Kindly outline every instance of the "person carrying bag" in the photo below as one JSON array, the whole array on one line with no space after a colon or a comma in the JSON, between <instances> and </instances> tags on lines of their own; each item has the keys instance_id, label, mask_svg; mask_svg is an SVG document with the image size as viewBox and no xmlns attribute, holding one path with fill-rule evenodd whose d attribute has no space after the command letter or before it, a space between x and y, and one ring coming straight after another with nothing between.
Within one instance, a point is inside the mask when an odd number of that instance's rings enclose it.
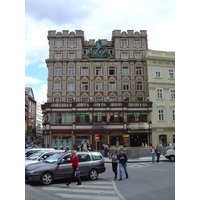
<instances>
[{"instance_id":1,"label":"person carrying bag","mask_svg":"<svg viewBox=\"0 0 200 200\"><path fill-rule=\"evenodd\" d=\"M75 150L72 151L72 155L70 159L71 160L66 161L68 162L72 162L72 165L73 171L70 178L69 182L66 183L67 186L69 186L73 180L75 176L76 176L78 180L77 185L81 185L82 183L82 182L80 178L80 174L78 161L78 157Z\"/></svg>"}]
</instances>

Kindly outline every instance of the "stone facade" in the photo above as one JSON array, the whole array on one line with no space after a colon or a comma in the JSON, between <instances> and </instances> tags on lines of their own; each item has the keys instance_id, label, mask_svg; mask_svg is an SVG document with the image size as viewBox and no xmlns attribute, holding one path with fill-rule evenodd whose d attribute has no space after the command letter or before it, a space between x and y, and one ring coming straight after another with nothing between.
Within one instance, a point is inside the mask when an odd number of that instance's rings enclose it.
<instances>
[{"instance_id":1,"label":"stone facade","mask_svg":"<svg viewBox=\"0 0 200 200\"><path fill-rule=\"evenodd\" d=\"M162 51L148 50L146 53L147 66L148 70L148 84L150 101L154 102L153 103L152 112L151 120L152 118L152 140L154 147L161 143L163 146L167 146L170 143L175 146L175 52L168 52Z\"/></svg>"},{"instance_id":2,"label":"stone facade","mask_svg":"<svg viewBox=\"0 0 200 200\"><path fill-rule=\"evenodd\" d=\"M98 47L98 43L94 39L84 40L84 33L81 29L70 32L67 29L60 32L53 30L48 31L49 51L49 57L46 61L48 72L48 81L47 102L42 107L44 115L44 137L46 146L60 148L77 148L81 142L87 141L87 143L91 144L93 149L95 148L95 142L94 137L96 133L100 134L100 140L97 145L97 149L100 149L103 143L107 143L110 147L119 146L123 146L124 141L128 140L128 146L141 146L142 142L150 144L150 132L151 126L149 125L152 102L149 101L148 78L147 64L145 56L148 48L146 29L139 32L131 30L124 31L118 30L113 30L111 42L101 38L102 47ZM90 51L99 48L99 53L104 50L108 51L110 56L106 57L96 56L98 57L88 57ZM79 122L79 113L81 118L84 115L83 121ZM116 121L112 121L113 115L117 116Z\"/></svg>"}]
</instances>

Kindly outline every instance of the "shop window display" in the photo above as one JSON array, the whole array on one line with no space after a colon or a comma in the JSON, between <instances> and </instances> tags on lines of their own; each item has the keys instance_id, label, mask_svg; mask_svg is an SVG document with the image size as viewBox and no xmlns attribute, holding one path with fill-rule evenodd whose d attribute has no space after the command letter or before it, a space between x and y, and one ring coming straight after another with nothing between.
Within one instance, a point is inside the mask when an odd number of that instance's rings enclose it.
<instances>
[{"instance_id":1,"label":"shop window display","mask_svg":"<svg viewBox=\"0 0 200 200\"><path fill-rule=\"evenodd\" d=\"M52 136L52 148L60 150L71 150L71 136Z\"/></svg>"}]
</instances>

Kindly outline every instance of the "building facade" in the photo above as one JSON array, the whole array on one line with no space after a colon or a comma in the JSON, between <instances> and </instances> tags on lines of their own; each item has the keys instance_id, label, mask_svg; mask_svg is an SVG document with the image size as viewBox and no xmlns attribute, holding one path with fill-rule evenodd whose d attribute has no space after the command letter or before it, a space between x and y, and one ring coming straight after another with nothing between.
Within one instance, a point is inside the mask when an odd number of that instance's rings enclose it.
<instances>
[{"instance_id":1,"label":"building facade","mask_svg":"<svg viewBox=\"0 0 200 200\"><path fill-rule=\"evenodd\" d=\"M53 31L48 31L49 51L49 57L46 61L48 72L48 79L47 102L42 105L42 111L44 115L43 122L43 128L44 142L45 146L60 149L77 149L81 144L86 142L91 145L92 149L100 150L103 144L108 144L109 147L123 146L130 147L135 147L140 146L144 143L151 144L151 119L152 103L149 99L147 65L145 56L148 48L146 29L139 32L115 30L112 33L112 40L108 41L104 39L96 41L91 38L88 42L84 38L84 33L81 29L74 32L65 31L59 32ZM97 133L100 139L97 143L94 138Z\"/></svg>"},{"instance_id":2,"label":"building facade","mask_svg":"<svg viewBox=\"0 0 200 200\"><path fill-rule=\"evenodd\" d=\"M42 143L43 131L43 127L42 123L43 117L42 113L41 104L37 102L36 103L36 136L38 141L36 142L41 143Z\"/></svg>"},{"instance_id":3,"label":"building facade","mask_svg":"<svg viewBox=\"0 0 200 200\"><path fill-rule=\"evenodd\" d=\"M25 125L26 129L26 136L25 138L26 142L34 142L36 139L36 103L33 92L32 88L28 87L26 87L25 90L25 101L27 105L27 109L25 111L28 113L25 113L25 117L26 121L27 124Z\"/></svg>"},{"instance_id":4,"label":"building facade","mask_svg":"<svg viewBox=\"0 0 200 200\"><path fill-rule=\"evenodd\" d=\"M148 70L148 84L150 101L154 102L153 103L151 118L152 120L152 144L155 146L162 143L162 146L166 146L169 144L175 145L175 52L168 52L162 51L148 50L146 53L147 66Z\"/></svg>"}]
</instances>

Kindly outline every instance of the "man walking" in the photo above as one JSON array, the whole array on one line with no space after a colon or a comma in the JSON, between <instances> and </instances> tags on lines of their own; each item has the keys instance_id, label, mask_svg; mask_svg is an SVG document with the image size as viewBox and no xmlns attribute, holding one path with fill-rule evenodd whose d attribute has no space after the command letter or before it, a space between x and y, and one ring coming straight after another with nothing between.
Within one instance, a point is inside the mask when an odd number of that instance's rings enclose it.
<instances>
[{"instance_id":1,"label":"man walking","mask_svg":"<svg viewBox=\"0 0 200 200\"><path fill-rule=\"evenodd\" d=\"M119 165L120 176L119 181L122 181L123 177L123 167L125 172L126 178L127 180L128 178L127 163L128 158L126 154L122 148L121 147L120 152L118 155Z\"/></svg>"}]
</instances>

